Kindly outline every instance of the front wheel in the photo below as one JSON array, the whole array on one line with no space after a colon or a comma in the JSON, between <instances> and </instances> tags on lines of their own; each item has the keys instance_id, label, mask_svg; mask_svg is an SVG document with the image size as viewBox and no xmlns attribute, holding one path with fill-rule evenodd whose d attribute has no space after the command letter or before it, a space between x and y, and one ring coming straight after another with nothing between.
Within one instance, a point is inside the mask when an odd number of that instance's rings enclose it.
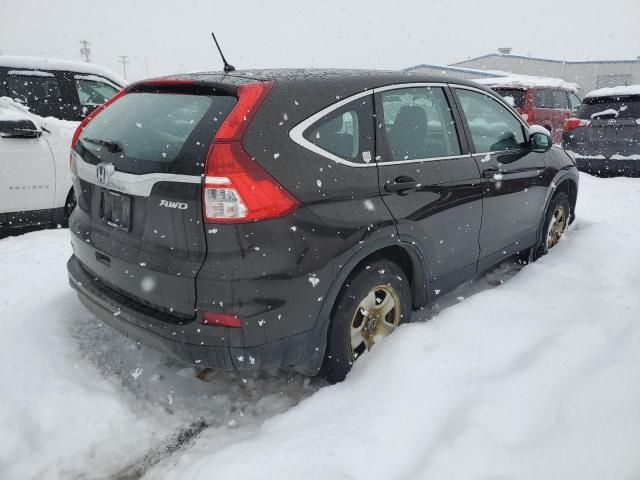
<instances>
[{"instance_id":1,"label":"front wheel","mask_svg":"<svg viewBox=\"0 0 640 480\"><path fill-rule=\"evenodd\" d=\"M346 281L339 295L333 310L329 329L324 361L319 375L332 383L342 381L356 359L369 351L380 338L388 335L402 323L409 321L411 313L411 298L409 285L405 274L401 268L390 260L380 259L363 266Z\"/></svg>"},{"instance_id":2,"label":"front wheel","mask_svg":"<svg viewBox=\"0 0 640 480\"><path fill-rule=\"evenodd\" d=\"M534 256L534 260L546 254L560 242L569 225L570 211L570 206L569 199L566 193L562 192L557 192L552 199L545 214L541 240L535 249Z\"/></svg>"}]
</instances>

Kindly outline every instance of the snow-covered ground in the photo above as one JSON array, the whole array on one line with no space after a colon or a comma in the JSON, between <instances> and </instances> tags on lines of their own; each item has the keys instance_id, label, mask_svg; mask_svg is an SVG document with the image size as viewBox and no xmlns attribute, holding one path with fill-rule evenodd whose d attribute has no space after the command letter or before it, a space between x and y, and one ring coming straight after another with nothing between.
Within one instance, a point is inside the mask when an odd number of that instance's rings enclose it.
<instances>
[{"instance_id":1,"label":"snow-covered ground","mask_svg":"<svg viewBox=\"0 0 640 480\"><path fill-rule=\"evenodd\" d=\"M403 326L359 360L345 382L331 386L290 373L274 372L253 375L221 373L201 382L194 371L103 327L83 308L67 285L65 263L70 251L66 230L42 231L0 240L0 479L5 480L74 478L165 479L495 479L640 479L640 179L597 179L583 174L576 221L565 240L546 257L520 270L511 260L442 298L441 303L417 314L419 322Z\"/></svg>"}]
</instances>

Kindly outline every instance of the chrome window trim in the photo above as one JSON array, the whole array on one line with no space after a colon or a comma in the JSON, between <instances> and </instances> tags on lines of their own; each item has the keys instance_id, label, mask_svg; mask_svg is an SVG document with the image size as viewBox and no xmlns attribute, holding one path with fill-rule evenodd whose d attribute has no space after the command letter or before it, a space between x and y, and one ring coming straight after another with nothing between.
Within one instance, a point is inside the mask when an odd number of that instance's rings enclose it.
<instances>
[{"instance_id":1,"label":"chrome window trim","mask_svg":"<svg viewBox=\"0 0 640 480\"><path fill-rule=\"evenodd\" d=\"M296 143L304 148L332 161L347 166L357 168L395 165L464 158L472 158L472 153L458 155L417 159L399 160L384 162L359 163L344 159L321 148L309 141L303 137L303 132L318 120L347 104L354 100L380 92L391 90L396 90L405 88L428 87L436 87L443 88L452 85L444 82L415 82L411 83L403 83L383 86L363 91L345 98L323 109L304 120L290 130L289 137Z\"/></svg>"},{"instance_id":2,"label":"chrome window trim","mask_svg":"<svg viewBox=\"0 0 640 480\"><path fill-rule=\"evenodd\" d=\"M470 158L480 155L507 153L514 153L528 150L519 149L472 153L450 156L402 160L383 162L374 161L370 163L358 163L344 159L317 146L303 137L303 132L315 122L337 109L359 98L385 91L421 87L456 88L468 90L483 94L506 107L507 111L521 124L527 134L530 134L528 125L518 116L513 113L510 106L498 95L494 95L480 88L449 82L414 82L412 83L402 83L373 88L347 97L323 109L304 120L290 130L289 135L293 141L304 148L333 161L340 164L356 168L405 164L465 158Z\"/></svg>"},{"instance_id":3,"label":"chrome window trim","mask_svg":"<svg viewBox=\"0 0 640 480\"><path fill-rule=\"evenodd\" d=\"M139 175L116 171L108 178L105 184L100 183L97 178L97 165L93 165L83 160L77 152L73 151L72 154L74 159L77 176L83 180L98 186L134 196L149 197L155 184L161 182L188 183L198 184L202 183L202 176L173 174L165 173L152 173Z\"/></svg>"},{"instance_id":4,"label":"chrome window trim","mask_svg":"<svg viewBox=\"0 0 640 480\"><path fill-rule=\"evenodd\" d=\"M472 158L473 154L467 153L469 154L464 154L448 156L436 157L414 159L400 160L391 161L385 162L379 162L376 164L380 167L391 166L395 165L417 163L421 163L435 161L442 161L447 160L468 158Z\"/></svg>"},{"instance_id":5,"label":"chrome window trim","mask_svg":"<svg viewBox=\"0 0 640 480\"><path fill-rule=\"evenodd\" d=\"M401 89L405 88L428 87L446 87L448 84L444 82L414 82L412 83L406 83L390 85L381 87L377 87L373 89L374 93L382 92L384 91Z\"/></svg>"},{"instance_id":6,"label":"chrome window trim","mask_svg":"<svg viewBox=\"0 0 640 480\"><path fill-rule=\"evenodd\" d=\"M355 100L368 96L373 95L373 89L369 89L350 96L328 106L304 120L290 130L289 137L296 143L304 148L343 165L354 167L364 167L375 166L375 161L371 163L358 163L344 159L327 151L307 140L303 135L304 131L317 121L337 109Z\"/></svg>"}]
</instances>

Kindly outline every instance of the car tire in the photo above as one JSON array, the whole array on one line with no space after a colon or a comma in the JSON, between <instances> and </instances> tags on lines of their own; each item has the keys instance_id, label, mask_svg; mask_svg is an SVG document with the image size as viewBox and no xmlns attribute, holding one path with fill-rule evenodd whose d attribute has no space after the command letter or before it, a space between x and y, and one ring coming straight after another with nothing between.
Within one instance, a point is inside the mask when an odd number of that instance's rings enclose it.
<instances>
[{"instance_id":1,"label":"car tire","mask_svg":"<svg viewBox=\"0 0 640 480\"><path fill-rule=\"evenodd\" d=\"M390 260L382 258L366 264L350 275L340 291L333 309L329 326L325 354L319 376L331 383L341 382L350 370L354 361L373 346L376 338L390 334L397 326L410 320L411 312L411 300L410 287L405 273L398 265Z\"/></svg>"},{"instance_id":2,"label":"car tire","mask_svg":"<svg viewBox=\"0 0 640 480\"><path fill-rule=\"evenodd\" d=\"M544 221L539 242L533 250L533 261L547 254L549 250L557 245L568 227L571 213L571 209L569 199L565 192L557 192L553 197L545 213Z\"/></svg>"}]
</instances>

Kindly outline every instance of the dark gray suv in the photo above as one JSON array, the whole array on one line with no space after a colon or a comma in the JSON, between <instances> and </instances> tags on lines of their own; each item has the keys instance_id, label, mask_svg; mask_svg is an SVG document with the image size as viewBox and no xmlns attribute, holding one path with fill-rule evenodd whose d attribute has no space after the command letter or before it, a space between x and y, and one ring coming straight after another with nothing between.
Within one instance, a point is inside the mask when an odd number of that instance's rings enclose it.
<instances>
[{"instance_id":1,"label":"dark gray suv","mask_svg":"<svg viewBox=\"0 0 640 480\"><path fill-rule=\"evenodd\" d=\"M565 124L563 136L563 147L574 152L579 169L591 173L604 176L611 175L640 176L640 86L631 86L600 89L588 94L576 114L575 118L568 119Z\"/></svg>"},{"instance_id":2,"label":"dark gray suv","mask_svg":"<svg viewBox=\"0 0 640 480\"><path fill-rule=\"evenodd\" d=\"M78 205L70 220L73 254L68 264L70 281L82 301L99 319L140 341L198 366L225 369L252 369L288 367L336 381L345 377L353 361L423 306L451 288L509 256L520 253L530 260L556 244L573 217L579 181L576 166L563 150L553 147L547 130L529 127L498 94L471 82L394 72L269 70L179 75L132 84L78 128L71 151Z\"/></svg>"}]
</instances>

